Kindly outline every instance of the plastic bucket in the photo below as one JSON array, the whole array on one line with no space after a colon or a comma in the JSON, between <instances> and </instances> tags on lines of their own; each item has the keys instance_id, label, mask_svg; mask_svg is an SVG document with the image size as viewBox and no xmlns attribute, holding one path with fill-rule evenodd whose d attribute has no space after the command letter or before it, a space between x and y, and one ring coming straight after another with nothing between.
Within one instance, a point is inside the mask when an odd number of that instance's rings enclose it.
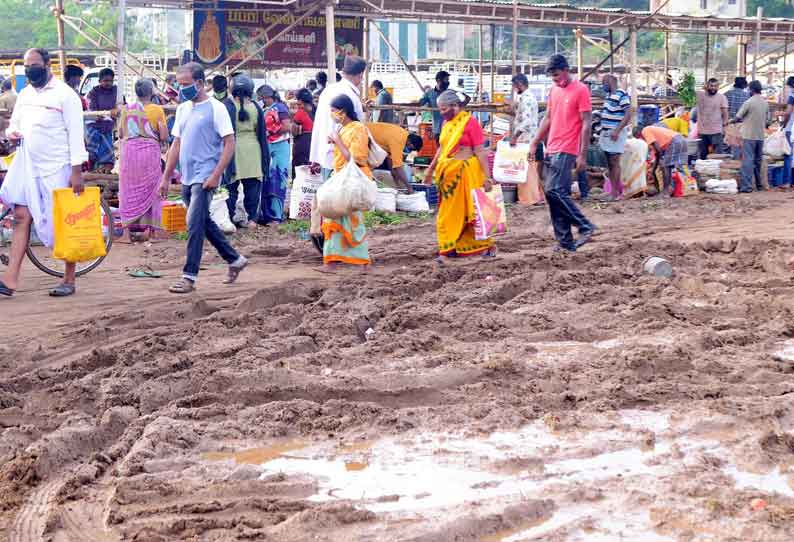
<instances>
[{"instance_id":1,"label":"plastic bucket","mask_svg":"<svg viewBox=\"0 0 794 542\"><path fill-rule=\"evenodd\" d=\"M673 274L672 264L663 258L659 257L650 257L644 261L643 268L647 274L653 275L658 277L671 278Z\"/></svg>"}]
</instances>

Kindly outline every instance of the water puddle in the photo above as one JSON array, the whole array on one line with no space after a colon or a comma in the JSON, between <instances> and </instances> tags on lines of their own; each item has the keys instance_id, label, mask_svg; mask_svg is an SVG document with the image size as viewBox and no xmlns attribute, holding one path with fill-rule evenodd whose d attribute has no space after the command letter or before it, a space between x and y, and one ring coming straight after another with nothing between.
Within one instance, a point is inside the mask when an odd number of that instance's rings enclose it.
<instances>
[{"instance_id":1,"label":"water puddle","mask_svg":"<svg viewBox=\"0 0 794 542\"><path fill-rule=\"evenodd\" d=\"M202 459L210 461L221 461L232 460L239 465L261 465L285 456L288 453L305 448L307 443L299 441L290 441L277 444L267 447L253 448L231 452L209 452L202 454Z\"/></svg>"}]
</instances>

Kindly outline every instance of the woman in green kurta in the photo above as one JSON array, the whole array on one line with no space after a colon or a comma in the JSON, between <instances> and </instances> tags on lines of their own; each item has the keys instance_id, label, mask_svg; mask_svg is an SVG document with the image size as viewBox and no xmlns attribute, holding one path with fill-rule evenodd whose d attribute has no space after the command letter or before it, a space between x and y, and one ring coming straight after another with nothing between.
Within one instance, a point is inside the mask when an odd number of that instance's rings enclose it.
<instances>
[{"instance_id":1,"label":"woman in green kurta","mask_svg":"<svg viewBox=\"0 0 794 542\"><path fill-rule=\"evenodd\" d=\"M247 223L237 224L241 227L255 227L259 212L259 205L263 173L268 171L269 154L265 134L264 114L261 108L252 98L254 90L253 81L246 75L242 74L235 77L232 84L232 95L235 99L236 123L235 178L228 183L229 198L227 202L231 218L234 217L238 195L239 185L242 181L244 193L244 206L248 219Z\"/></svg>"}]
</instances>

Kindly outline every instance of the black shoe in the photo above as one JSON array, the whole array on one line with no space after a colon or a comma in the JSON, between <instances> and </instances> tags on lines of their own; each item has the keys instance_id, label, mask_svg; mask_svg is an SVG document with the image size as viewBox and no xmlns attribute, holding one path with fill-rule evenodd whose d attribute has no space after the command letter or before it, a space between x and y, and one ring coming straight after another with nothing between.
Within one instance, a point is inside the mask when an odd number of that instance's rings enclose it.
<instances>
[{"instance_id":1,"label":"black shoe","mask_svg":"<svg viewBox=\"0 0 794 542\"><path fill-rule=\"evenodd\" d=\"M592 228L581 233L580 232L580 237L576 240L575 244L576 250L591 241L597 229L594 225Z\"/></svg>"},{"instance_id":2,"label":"black shoe","mask_svg":"<svg viewBox=\"0 0 794 542\"><path fill-rule=\"evenodd\" d=\"M565 247L561 245L558 245L553 248L553 252L556 253L575 253L576 251L576 247Z\"/></svg>"},{"instance_id":3,"label":"black shoe","mask_svg":"<svg viewBox=\"0 0 794 542\"><path fill-rule=\"evenodd\" d=\"M744 189L737 191L742 194L748 194L753 192L753 190L749 189Z\"/></svg>"}]
</instances>

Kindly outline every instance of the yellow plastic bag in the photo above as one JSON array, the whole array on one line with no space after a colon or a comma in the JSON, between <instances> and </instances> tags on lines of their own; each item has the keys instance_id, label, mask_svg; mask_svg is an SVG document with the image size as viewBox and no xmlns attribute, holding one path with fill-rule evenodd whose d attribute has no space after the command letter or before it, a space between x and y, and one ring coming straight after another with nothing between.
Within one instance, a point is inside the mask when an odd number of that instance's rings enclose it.
<instances>
[{"instance_id":1,"label":"yellow plastic bag","mask_svg":"<svg viewBox=\"0 0 794 542\"><path fill-rule=\"evenodd\" d=\"M53 257L68 262L80 262L93 260L106 254L105 243L103 237L100 196L100 189L96 187L87 187L81 195L76 195L71 188L61 189L53 191L53 207L54 241Z\"/></svg>"}]
</instances>

